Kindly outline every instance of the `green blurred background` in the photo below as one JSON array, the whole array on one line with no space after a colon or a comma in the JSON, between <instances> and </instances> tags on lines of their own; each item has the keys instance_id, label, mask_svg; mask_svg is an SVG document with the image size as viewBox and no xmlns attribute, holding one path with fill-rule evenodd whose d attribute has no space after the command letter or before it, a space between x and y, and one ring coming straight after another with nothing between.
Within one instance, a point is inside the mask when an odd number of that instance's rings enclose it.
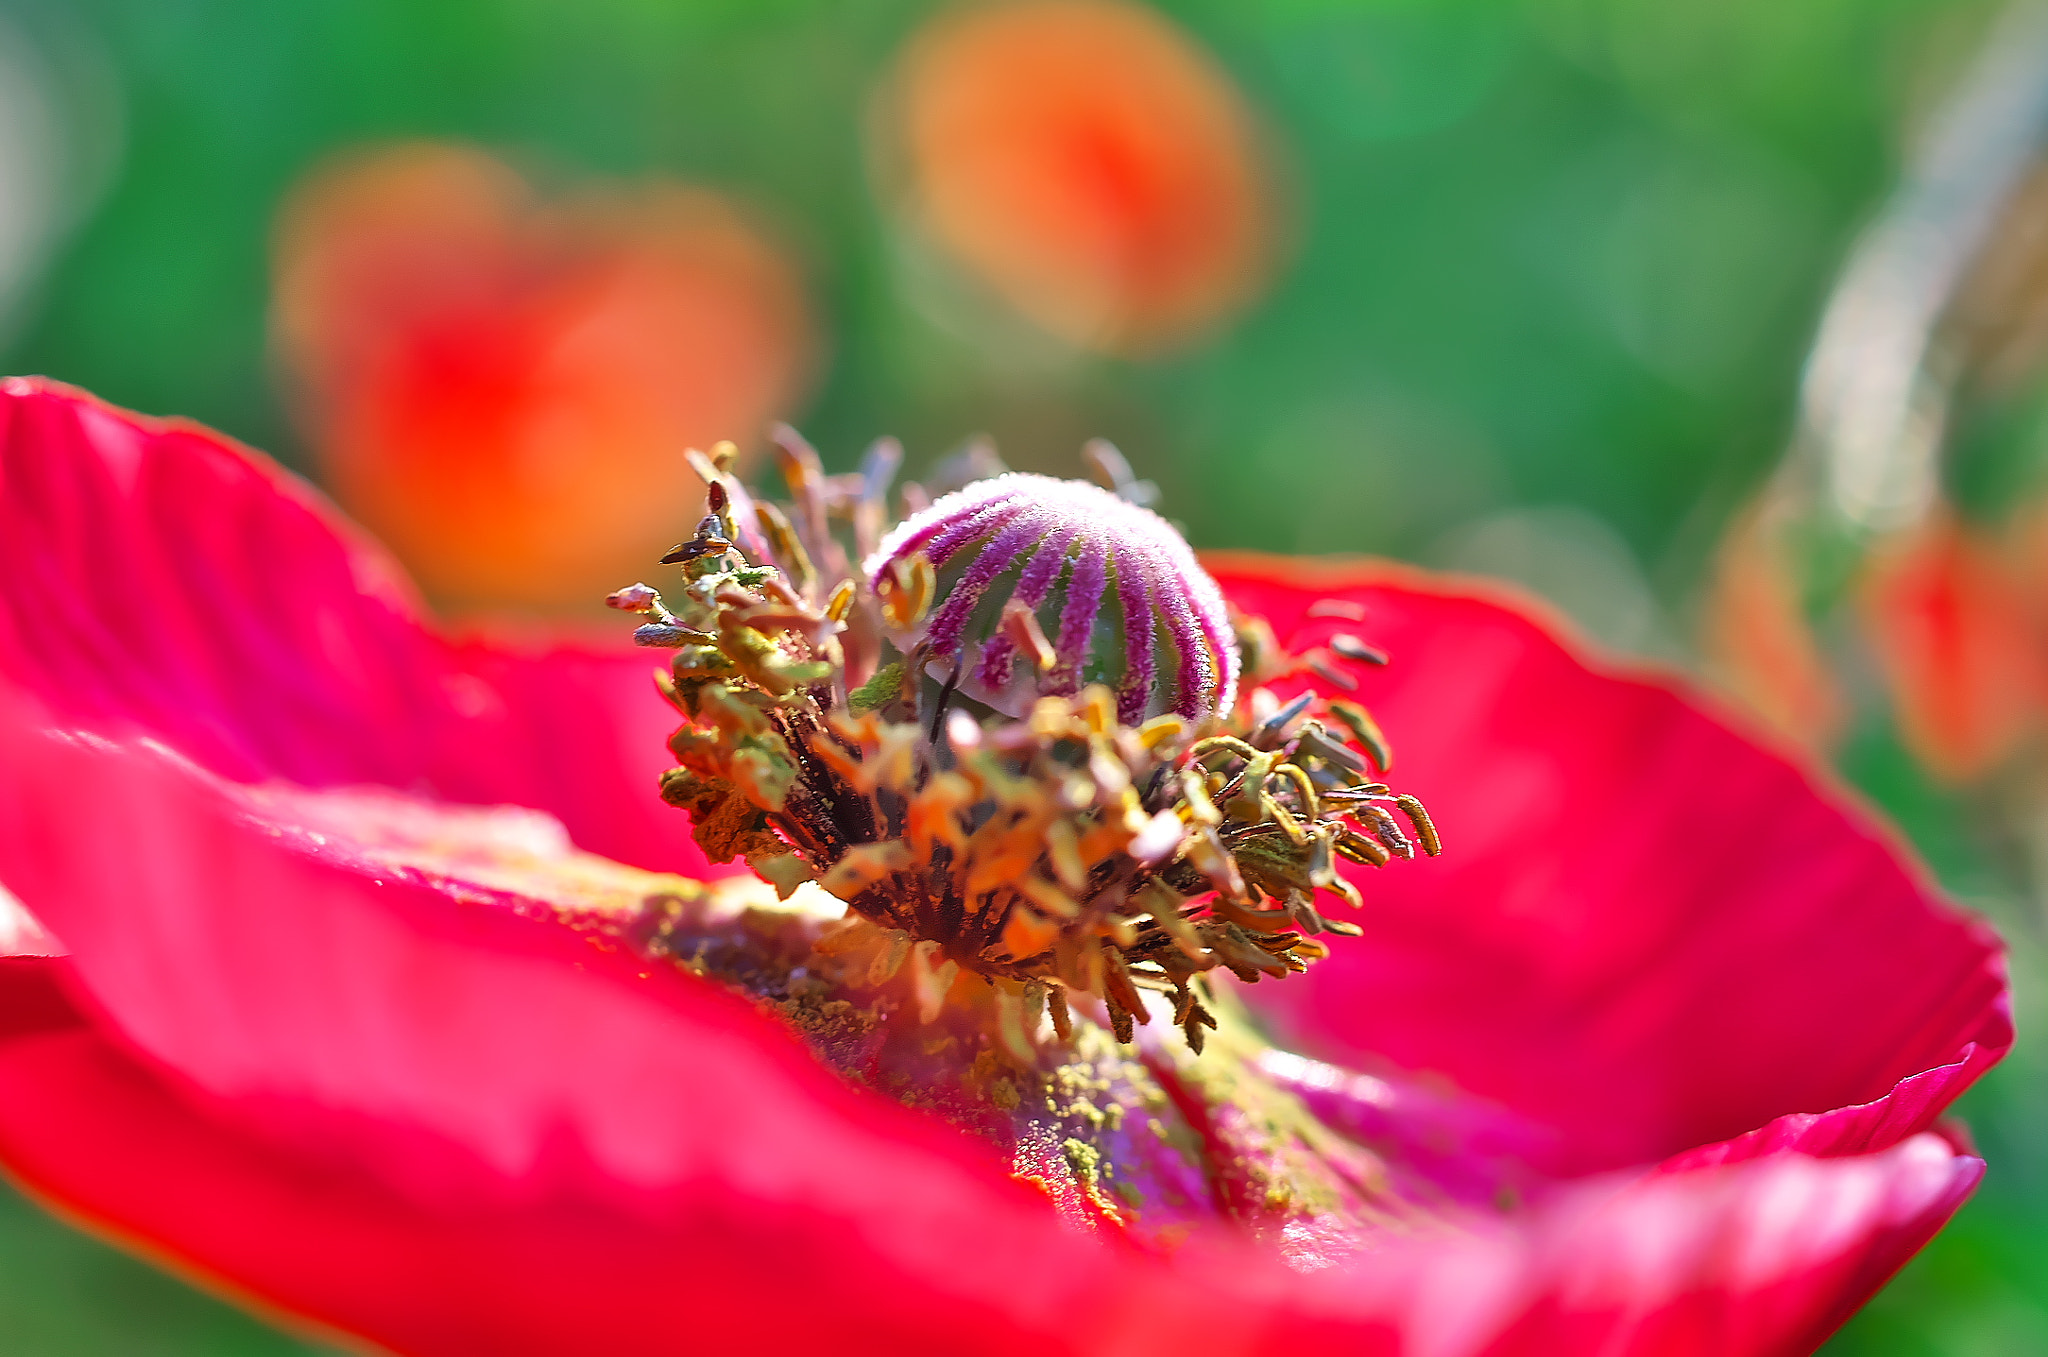
<instances>
[{"instance_id":1,"label":"green blurred background","mask_svg":"<svg viewBox=\"0 0 2048 1357\"><path fill-rule=\"evenodd\" d=\"M1111 436L1202 546L1376 552L1512 574L1546 592L1611 644L1688 662L1692 611L1717 534L1787 444L1805 349L1844 252L1895 183L1914 130L1977 48L1994 7L1948 0L1194 0L1162 6L1219 58L1269 125L1293 203L1289 253L1268 295L1210 343L1145 363L971 343L920 306L868 177L860 111L894 50L932 5L901 0L434 0L0 0L0 369L51 373L145 412L187 414L308 467L266 359L266 240L280 195L323 153L368 140L422 136L465 139L568 173L673 174L743 194L792 242L826 335L827 357L797 420L838 469L878 433L902 435L915 471L978 430L993 432L1012 464L1075 474L1082 437ZM1983 1189L1947 1232L1828 1349L1836 1354L2048 1354L2048 1081L2025 1043L1961 1108L1993 1165ZM295 1344L0 1195L0 1348L15 1354L270 1353ZM1977 832L1971 799L1930 790L1879 715L1862 719L1842 749L1845 771L1902 822L1955 891L2014 936L2023 1024L2042 989L2029 892Z\"/></svg>"}]
</instances>

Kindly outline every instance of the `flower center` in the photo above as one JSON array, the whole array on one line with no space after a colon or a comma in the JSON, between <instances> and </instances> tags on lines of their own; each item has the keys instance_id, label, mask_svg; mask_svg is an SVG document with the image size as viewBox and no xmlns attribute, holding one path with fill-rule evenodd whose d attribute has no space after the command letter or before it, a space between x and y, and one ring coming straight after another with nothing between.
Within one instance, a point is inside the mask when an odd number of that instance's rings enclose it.
<instances>
[{"instance_id":1,"label":"flower center","mask_svg":"<svg viewBox=\"0 0 2048 1357\"><path fill-rule=\"evenodd\" d=\"M822 1060L849 1079L935 1116L999 1149L1017 1177L1044 1192L1069 1222L1086 1230L1111 1230L1142 1246L1170 1250L1193 1229L1222 1220L1265 1242L1297 1267L1319 1268L1367 1247L1384 1228L1430 1229L1445 1216L1445 1185L1393 1144L1383 1158L1315 1103L1357 1078L1265 1047L1224 992L1213 997L1220 1026L1204 1055L1147 1031L1129 1045L1078 1010L1068 1039L1025 1044L1002 985L915 968L916 952L848 945L830 897L808 883L780 905L717 886L651 894L629 923L609 926L642 956L666 958L750 996L803 1037ZM1491 1205L1520 1184L1511 1166L1472 1204Z\"/></svg>"},{"instance_id":2,"label":"flower center","mask_svg":"<svg viewBox=\"0 0 2048 1357\"><path fill-rule=\"evenodd\" d=\"M924 657L929 675L1011 717L1024 717L1041 695L1074 696L1085 682L1105 684L1115 693L1117 720L1131 725L1168 711L1198 723L1232 707L1240 659L1222 596L1178 534L1154 513L1093 484L1008 472L946 496L896 529L863 567L867 578L916 569L920 555L935 570L935 603L930 612L891 630L899 650Z\"/></svg>"},{"instance_id":3,"label":"flower center","mask_svg":"<svg viewBox=\"0 0 2048 1357\"><path fill-rule=\"evenodd\" d=\"M1360 932L1318 909L1319 894L1361 905L1338 860L1378 865L1440 848L1422 805L1376 779L1390 762L1384 740L1363 708L1310 691L1282 704L1263 686L1238 694L1240 672L1259 682L1304 667L1341 686L1352 681L1328 659L1279 656L1263 624L1230 621L1218 590L1170 526L1140 507L1087 484L1005 474L940 498L883 539L884 499L900 451L879 443L858 475L826 478L812 449L785 429L778 442L793 501L786 509L756 498L730 476L731 445L689 456L708 487L709 512L692 538L663 557L684 575L671 603L644 583L620 590L607 601L646 618L635 640L675 651L660 688L685 719L669 743L679 765L663 776L662 796L692 814L696 838L714 862L742 857L784 896L811 880L848 907L845 923L818 941L819 952L858 954L883 978L906 970L927 1022L952 1003L984 1013L1012 1060L1029 1063L1044 1036L1071 1045L1077 1004L1100 1012L1116 1041L1128 1045L1159 1004L1198 1055L1218 1021L1211 975L1225 971L1248 983L1301 971L1328 952L1322 937ZM1384 663L1363 641L1332 642L1334 658Z\"/></svg>"}]
</instances>

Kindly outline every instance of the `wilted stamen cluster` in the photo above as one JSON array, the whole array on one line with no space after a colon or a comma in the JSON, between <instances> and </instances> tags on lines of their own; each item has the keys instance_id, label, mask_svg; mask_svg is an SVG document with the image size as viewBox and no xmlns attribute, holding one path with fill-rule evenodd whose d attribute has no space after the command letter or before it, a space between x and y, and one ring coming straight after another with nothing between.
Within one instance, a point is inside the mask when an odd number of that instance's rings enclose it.
<instances>
[{"instance_id":1,"label":"wilted stamen cluster","mask_svg":"<svg viewBox=\"0 0 2048 1357\"><path fill-rule=\"evenodd\" d=\"M672 605L643 583L613 594L612 605L648 617L635 639L676 651L661 688L686 719L669 742L679 766L663 776L663 797L693 814L697 838L715 862L741 856L786 894L810 879L849 904L853 920L824 946L872 949L878 980L908 966L919 1005L931 1013L965 972L991 987L1004 1041L1020 1051L1045 1014L1062 1040L1072 1035L1071 994L1097 1000L1120 1041L1152 1016L1144 991L1162 995L1195 1050L1214 1021L1203 1001L1203 977L1220 967L1248 982L1301 970L1328 951L1317 935L1359 932L1318 912L1317 891L1362 903L1336 867L1341 858L1376 866L1439 846L1422 806L1373 778L1388 762L1383 740L1363 709L1306 692L1283 706L1264 688L1230 705L1241 660L1216 588L1157 517L1090 487L1010 475L941 499L878 546L881 500L895 457L885 446L859 478L825 478L809 448L787 434L782 464L796 501L789 513L753 500L728 476L729 448L694 460L710 486L710 510L693 539L667 554L686 578ZM1048 639L1038 609L1077 601L1088 621ZM828 525L847 517L873 571L855 573ZM1094 640L1102 593L1141 581ZM1022 569L1011 598L983 606L993 581ZM975 542L996 544L985 558L958 559ZM908 652L883 664L885 635ZM1096 649L1107 642L1121 658L1106 665ZM1123 682L1079 682L1109 670ZM967 682L970 665L997 682Z\"/></svg>"}]
</instances>

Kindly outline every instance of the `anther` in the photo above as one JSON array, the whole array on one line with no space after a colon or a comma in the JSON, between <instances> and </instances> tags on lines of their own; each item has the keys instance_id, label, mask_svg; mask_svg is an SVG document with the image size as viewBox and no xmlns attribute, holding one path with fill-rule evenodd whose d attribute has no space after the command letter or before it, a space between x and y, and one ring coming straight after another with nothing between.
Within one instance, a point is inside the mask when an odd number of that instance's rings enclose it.
<instances>
[{"instance_id":1,"label":"anther","mask_svg":"<svg viewBox=\"0 0 2048 1357\"><path fill-rule=\"evenodd\" d=\"M1352 734L1365 749L1381 773L1391 772L1393 765L1392 752L1378 724L1364 708L1352 703L1336 700L1328 703L1329 710Z\"/></svg>"},{"instance_id":2,"label":"anther","mask_svg":"<svg viewBox=\"0 0 2048 1357\"><path fill-rule=\"evenodd\" d=\"M1320 658L1312 658L1309 662L1309 668L1317 677L1332 685L1345 691L1355 691L1359 685L1357 679Z\"/></svg>"},{"instance_id":3,"label":"anther","mask_svg":"<svg viewBox=\"0 0 2048 1357\"><path fill-rule=\"evenodd\" d=\"M1329 649L1343 658L1376 666L1384 666L1389 663L1389 658L1385 651L1371 646L1354 636L1347 634L1337 634L1328 641Z\"/></svg>"},{"instance_id":4,"label":"anther","mask_svg":"<svg viewBox=\"0 0 2048 1357\"><path fill-rule=\"evenodd\" d=\"M1014 600L1005 607L998 633L1008 639L1016 650L1031 660L1039 672L1050 671L1058 661L1051 643L1046 637L1035 614L1028 605Z\"/></svg>"},{"instance_id":5,"label":"anther","mask_svg":"<svg viewBox=\"0 0 2048 1357\"><path fill-rule=\"evenodd\" d=\"M1316 693L1303 693L1259 724L1249 742L1256 748L1264 750L1273 748L1283 740L1287 727L1304 713L1316 701Z\"/></svg>"},{"instance_id":6,"label":"anther","mask_svg":"<svg viewBox=\"0 0 2048 1357\"><path fill-rule=\"evenodd\" d=\"M1395 804L1399 807L1411 822L1426 854L1433 857L1441 854L1441 842L1436 829L1422 803L1415 796L1403 794L1394 797Z\"/></svg>"},{"instance_id":7,"label":"anther","mask_svg":"<svg viewBox=\"0 0 2048 1357\"><path fill-rule=\"evenodd\" d=\"M644 583L636 583L611 593L605 600L607 606L627 612L644 613L660 602L659 592Z\"/></svg>"}]
</instances>

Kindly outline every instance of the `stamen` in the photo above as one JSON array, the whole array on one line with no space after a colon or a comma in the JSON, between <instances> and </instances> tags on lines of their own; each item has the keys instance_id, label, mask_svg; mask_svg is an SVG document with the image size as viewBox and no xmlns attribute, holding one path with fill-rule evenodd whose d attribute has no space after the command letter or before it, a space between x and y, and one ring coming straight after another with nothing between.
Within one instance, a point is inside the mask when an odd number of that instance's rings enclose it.
<instances>
[{"instance_id":1,"label":"stamen","mask_svg":"<svg viewBox=\"0 0 2048 1357\"><path fill-rule=\"evenodd\" d=\"M1361 931L1317 910L1319 892L1362 905L1339 862L1380 866L1441 848L1421 804L1368 777L1391 763L1385 740L1365 708L1306 690L1284 702L1263 686L1239 698L1240 646L1219 592L1171 529L1149 512L1092 486L1010 474L947 496L891 533L880 520L901 448L877 442L856 477L827 477L811 447L786 427L775 432L792 509L757 501L727 475L730 450L689 456L707 482L710 513L667 558L684 576L673 605L645 583L618 590L606 602L643 618L635 641L675 652L659 686L686 721L669 740L679 766L663 776L662 796L692 814L696 838L713 862L744 858L785 897L809 880L845 902L856 923L818 945L867 951L869 984L906 984L917 1013L936 1016L963 973L987 982L994 1045L1023 1062L1047 1019L1055 1041L1073 1039L1076 1002L1125 1042L1154 1015L1144 991L1170 996L1173 1023L1199 1053L1217 969L1249 983L1299 972L1328 951L1316 937ZM1268 628L1244 626L1259 675L1316 671L1279 653ZM1138 484L1105 444L1092 460L1121 492ZM1334 638L1328 652L1352 661L1383 655L1353 637ZM854 571L834 519L865 563Z\"/></svg>"},{"instance_id":2,"label":"stamen","mask_svg":"<svg viewBox=\"0 0 2048 1357\"><path fill-rule=\"evenodd\" d=\"M1376 666L1385 666L1390 660L1384 651L1368 645L1356 637L1348 634L1339 634L1332 637L1328 644L1332 651L1343 658Z\"/></svg>"},{"instance_id":3,"label":"stamen","mask_svg":"<svg viewBox=\"0 0 2048 1357\"><path fill-rule=\"evenodd\" d=\"M1422 803L1415 797L1403 794L1395 797L1394 801L1412 823L1426 853L1433 857L1441 854L1441 843L1436 830Z\"/></svg>"},{"instance_id":4,"label":"stamen","mask_svg":"<svg viewBox=\"0 0 2048 1357\"><path fill-rule=\"evenodd\" d=\"M1349 674L1319 659L1311 659L1308 666L1316 676L1333 685L1347 691L1355 691L1358 686L1357 680Z\"/></svg>"},{"instance_id":5,"label":"stamen","mask_svg":"<svg viewBox=\"0 0 2048 1357\"><path fill-rule=\"evenodd\" d=\"M1383 773L1392 771L1392 752L1377 723L1364 708L1346 701L1333 701L1328 704L1331 712L1351 733L1366 750L1376 767Z\"/></svg>"}]
</instances>

